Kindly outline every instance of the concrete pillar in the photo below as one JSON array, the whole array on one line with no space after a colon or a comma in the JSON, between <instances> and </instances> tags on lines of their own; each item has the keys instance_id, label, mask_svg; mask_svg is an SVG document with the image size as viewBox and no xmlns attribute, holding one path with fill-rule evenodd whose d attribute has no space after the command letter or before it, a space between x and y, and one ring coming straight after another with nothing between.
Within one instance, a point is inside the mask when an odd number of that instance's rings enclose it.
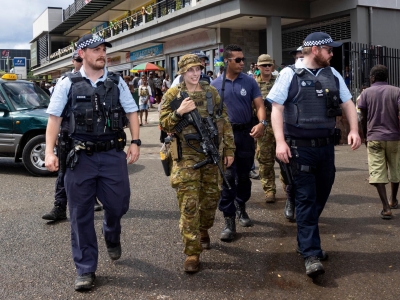
<instances>
[{"instance_id":1,"label":"concrete pillar","mask_svg":"<svg viewBox=\"0 0 400 300\"><path fill-rule=\"evenodd\" d=\"M172 76L172 71L171 64L170 55L168 54L166 55L165 56L165 74L167 74L168 73L170 77L171 80Z\"/></svg>"},{"instance_id":2,"label":"concrete pillar","mask_svg":"<svg viewBox=\"0 0 400 300\"><path fill-rule=\"evenodd\" d=\"M214 73L214 49L212 49L210 50L209 63L209 70L213 71Z\"/></svg>"},{"instance_id":3,"label":"concrete pillar","mask_svg":"<svg viewBox=\"0 0 400 300\"><path fill-rule=\"evenodd\" d=\"M282 63L282 38L281 21L281 17L267 17L267 31L266 29L267 37L267 54L269 54L275 61L278 66Z\"/></svg>"}]
</instances>

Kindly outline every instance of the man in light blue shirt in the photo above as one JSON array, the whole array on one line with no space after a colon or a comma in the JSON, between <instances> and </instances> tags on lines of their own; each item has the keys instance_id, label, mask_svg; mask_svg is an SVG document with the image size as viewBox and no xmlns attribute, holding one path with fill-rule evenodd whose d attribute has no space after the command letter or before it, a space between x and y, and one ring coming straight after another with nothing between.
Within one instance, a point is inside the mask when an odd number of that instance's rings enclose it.
<instances>
[{"instance_id":1,"label":"man in light blue shirt","mask_svg":"<svg viewBox=\"0 0 400 300\"><path fill-rule=\"evenodd\" d=\"M330 36L323 32L315 32L310 34L304 39L302 52L305 58L298 60L293 68L287 67L281 71L267 98L273 104L271 119L276 142L276 158L288 165L293 175L291 182L287 181L286 184L292 184L295 196L298 247L297 252L302 254L305 261L306 274L310 277L315 277L326 272L320 260L325 260L328 256L326 252L321 250L321 243L318 226L319 217L322 212L330 193L335 178L334 151L335 136L340 135L335 128L336 116L340 116L344 110L350 126L348 141L354 151L362 144L358 132L358 124L357 115L354 104L351 100L351 95L339 73L329 65L333 54L333 47L339 47L342 43L334 42Z\"/></svg>"},{"instance_id":2,"label":"man in light blue shirt","mask_svg":"<svg viewBox=\"0 0 400 300\"><path fill-rule=\"evenodd\" d=\"M108 73L106 67L106 48L112 45L95 34L86 34L77 43L77 50L83 61L83 65L79 72L71 73L56 85L47 111L49 118L46 133L46 150L45 163L48 170L56 172L59 168L59 161L53 151L61 127L68 154L66 160L60 160L60 166L66 167L64 180L70 214L72 255L78 275L73 288L78 291L90 290L94 283L98 260L98 248L94 222L94 205L96 196L104 206L104 217L102 230L109 257L113 260L119 259L122 253L120 240L121 228L121 218L129 210L130 190L127 165L137 161L140 153L139 125L137 113L138 108L125 82L116 74ZM126 143L125 125L130 128L132 140L126 154L124 150ZM65 138L66 131L69 138ZM126 122L125 113L129 122Z\"/></svg>"}]
</instances>

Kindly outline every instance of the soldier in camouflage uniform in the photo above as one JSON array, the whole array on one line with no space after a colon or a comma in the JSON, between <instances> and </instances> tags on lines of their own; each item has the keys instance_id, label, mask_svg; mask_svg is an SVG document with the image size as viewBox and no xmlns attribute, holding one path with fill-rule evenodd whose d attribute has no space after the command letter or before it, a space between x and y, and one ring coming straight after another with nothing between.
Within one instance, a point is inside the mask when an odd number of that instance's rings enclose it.
<instances>
[{"instance_id":1,"label":"soldier in camouflage uniform","mask_svg":"<svg viewBox=\"0 0 400 300\"><path fill-rule=\"evenodd\" d=\"M180 220L179 225L184 245L184 252L187 256L184 265L184 271L189 272L196 272L199 268L199 256L203 249L210 249L210 239L207 230L212 227L219 198L222 184L222 180L217 166L208 164L196 170L191 167L195 164L206 159L205 155L194 150L187 145L184 138L185 134L196 133L195 128L191 125L186 126L180 134L176 132L175 127L182 119L183 115L197 108L202 117L208 117L206 93L211 93L214 106L213 118L219 133L219 148L223 158L222 162L227 168L233 163L235 147L232 128L226 113L226 106L220 117L216 113L220 100L217 90L204 81L199 82L202 66L199 57L193 54L188 54L183 56L179 62L179 73L182 74L184 80L176 86L171 88L164 94L161 105L160 118L160 125L162 130L175 134L174 142L180 144L182 154L173 164L170 177L172 187L176 189L180 214ZM190 96L183 100L181 106L174 111L169 104L176 98L180 97L180 92L187 92ZM198 149L200 143L190 141Z\"/></svg>"},{"instance_id":2,"label":"soldier in camouflage uniform","mask_svg":"<svg viewBox=\"0 0 400 300\"><path fill-rule=\"evenodd\" d=\"M259 173L262 186L266 196L266 203L274 203L276 191L274 166L275 160L275 153L276 145L271 123L271 109L265 106L266 112L266 120L268 123L264 130L264 135L257 139L256 159L259 161ZM257 64L260 70L260 75L256 76L256 81L260 88L262 94L262 98L265 99L275 82L276 78L272 73L274 66L273 59L267 54L263 54L258 57Z\"/></svg>"}]
</instances>

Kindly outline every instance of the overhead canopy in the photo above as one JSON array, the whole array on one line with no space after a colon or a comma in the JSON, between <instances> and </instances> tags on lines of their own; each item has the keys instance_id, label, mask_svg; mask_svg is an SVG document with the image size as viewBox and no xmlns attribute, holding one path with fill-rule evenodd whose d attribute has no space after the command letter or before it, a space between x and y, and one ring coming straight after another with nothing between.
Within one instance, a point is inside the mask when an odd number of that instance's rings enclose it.
<instances>
[{"instance_id":1,"label":"overhead canopy","mask_svg":"<svg viewBox=\"0 0 400 300\"><path fill-rule=\"evenodd\" d=\"M110 6L113 7L121 2L120 0L93 0L85 5L84 1L76 1L63 11L64 16L65 20L51 31L50 30L50 34L57 34L62 35L80 23L91 17L94 18L100 11L106 7L111 4L116 4ZM82 5L82 7L78 7Z\"/></svg>"}]
</instances>

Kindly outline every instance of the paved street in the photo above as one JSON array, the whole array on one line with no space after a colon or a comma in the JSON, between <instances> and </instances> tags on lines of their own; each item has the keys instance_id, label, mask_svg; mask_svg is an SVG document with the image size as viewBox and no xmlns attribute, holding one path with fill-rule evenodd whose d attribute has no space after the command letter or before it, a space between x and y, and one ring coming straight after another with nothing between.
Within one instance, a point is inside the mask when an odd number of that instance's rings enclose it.
<instances>
[{"instance_id":1,"label":"paved street","mask_svg":"<svg viewBox=\"0 0 400 300\"><path fill-rule=\"evenodd\" d=\"M141 128L142 147L139 162L129 166L130 180L132 192L130 209L122 221L122 243L123 253L121 259L115 262L109 260L101 233L103 212L95 212L95 222L99 245L99 261L96 284L92 291L85 293L74 292L73 285L76 274L71 255L69 222L48 223L40 217L52 208L55 177L31 177L21 163L17 165L8 159L0 159L0 299L219 299L398 299L400 292L398 281L400 274L400 246L399 239L400 211L393 210L395 217L389 221L379 218L381 207L376 190L368 184L367 156L365 145L353 153L348 146L336 146L336 181L330 198L320 220L320 231L324 250L329 253L329 259L324 264L327 273L314 282L305 275L303 259L295 253L296 243L296 224L287 222L283 217L284 195L278 179L278 201L274 204L264 204L260 181L253 180L252 196L248 204L248 211L255 224L252 228L238 228L238 239L232 243L223 243L218 238L223 225L223 218L218 210L215 226L211 229L212 249L204 252L201 257L201 271L193 275L184 274L182 267L184 258L178 224L179 215L176 202L175 191L169 186L169 178L164 176L159 157L159 131L157 127L157 111L151 110L149 117L150 124Z\"/></svg>"}]
</instances>

